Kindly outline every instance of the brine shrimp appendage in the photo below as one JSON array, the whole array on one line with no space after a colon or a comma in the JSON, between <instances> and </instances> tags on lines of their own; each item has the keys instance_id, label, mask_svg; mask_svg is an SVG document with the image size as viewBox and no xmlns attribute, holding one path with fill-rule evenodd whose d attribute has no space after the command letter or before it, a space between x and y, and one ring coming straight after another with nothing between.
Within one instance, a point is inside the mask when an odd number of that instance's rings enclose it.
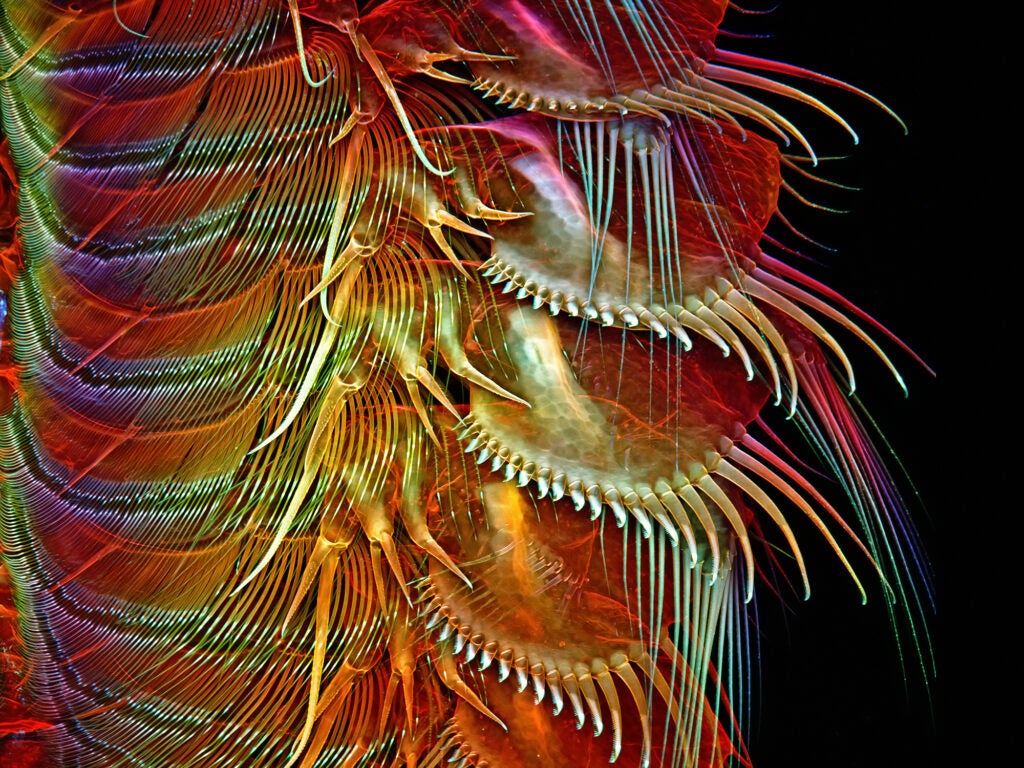
<instances>
[{"instance_id":1,"label":"brine shrimp appendage","mask_svg":"<svg viewBox=\"0 0 1024 768\"><path fill-rule=\"evenodd\" d=\"M902 385L906 347L866 312L811 274L781 208L795 204L832 212L803 191L820 177L817 123L850 144L858 137L843 105L889 110L857 85L758 55L755 42L728 32L741 10L722 0L583 2L555 0L89 0L0 0L0 760L31 766L533 768L540 766L747 768L756 764L758 598L814 595L821 550L854 600L885 607L900 627L903 663L930 667L927 561L854 390L861 366L874 364Z\"/></svg>"}]
</instances>

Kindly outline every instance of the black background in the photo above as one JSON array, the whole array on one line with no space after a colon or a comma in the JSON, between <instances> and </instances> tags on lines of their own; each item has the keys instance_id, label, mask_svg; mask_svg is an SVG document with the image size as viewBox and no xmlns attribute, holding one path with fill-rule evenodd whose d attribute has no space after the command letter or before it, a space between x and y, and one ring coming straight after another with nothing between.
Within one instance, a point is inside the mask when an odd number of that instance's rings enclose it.
<instances>
[{"instance_id":1,"label":"black background","mask_svg":"<svg viewBox=\"0 0 1024 768\"><path fill-rule=\"evenodd\" d=\"M981 211L985 193L977 167L1001 156L978 90L978 67L998 68L978 62L980 38L968 27L970 16L939 16L933 3L781 1L775 11L762 16L727 15L725 29L743 33L770 33L771 39L719 40L720 47L794 63L850 82L880 98L907 122L909 134L884 113L851 96L810 84L806 88L845 115L860 133L860 145L798 106L783 110L805 130L820 155L847 154L847 159L822 164L821 175L862 189L840 194L803 185L800 189L849 212L841 215L808 210L791 199L782 201L783 212L811 237L838 250L834 254L809 246L800 250L820 262L807 270L870 312L912 347L937 372L934 378L908 356L885 343L910 388L906 400L882 365L848 336L841 336L857 367L858 391L914 482L901 484L935 570L937 609L929 618L939 675L927 684L911 659L904 675L881 593L874 583L864 607L841 569L817 541L807 542L813 594L809 602L790 598L786 609L763 589L759 609L762 636L761 685L749 742L755 768L822 766L848 768L1010 764L1019 759L1016 734L998 729L986 713L1000 708L979 689L1006 660L995 648L1013 646L986 635L994 621L983 617L999 584L994 563L1004 559L982 489L993 480L985 468L1005 439L999 426L1012 408L979 364L999 327L985 307L989 293L1002 293L1001 248L986 245L995 211Z\"/></svg>"}]
</instances>

